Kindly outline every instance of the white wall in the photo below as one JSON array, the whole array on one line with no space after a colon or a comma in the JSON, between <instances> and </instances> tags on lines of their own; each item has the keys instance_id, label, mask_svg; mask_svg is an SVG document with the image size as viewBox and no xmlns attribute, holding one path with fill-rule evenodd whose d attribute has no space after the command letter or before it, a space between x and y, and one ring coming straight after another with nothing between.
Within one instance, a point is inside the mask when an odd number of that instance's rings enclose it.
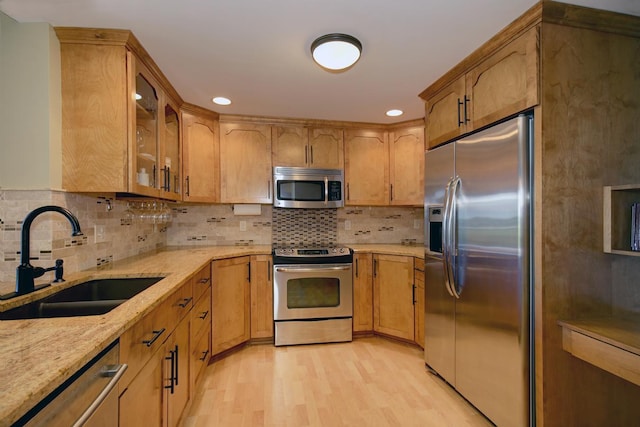
<instances>
[{"instance_id":1,"label":"white wall","mask_svg":"<svg viewBox=\"0 0 640 427\"><path fill-rule=\"evenodd\" d=\"M59 43L51 26L45 23L19 23L0 11L0 189L44 189L61 188L61 92Z\"/></svg>"}]
</instances>

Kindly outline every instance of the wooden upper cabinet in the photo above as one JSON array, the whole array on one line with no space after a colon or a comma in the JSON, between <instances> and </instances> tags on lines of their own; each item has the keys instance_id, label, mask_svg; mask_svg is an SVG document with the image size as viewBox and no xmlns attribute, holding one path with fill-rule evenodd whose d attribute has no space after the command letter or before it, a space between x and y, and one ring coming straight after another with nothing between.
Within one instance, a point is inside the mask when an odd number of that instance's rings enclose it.
<instances>
[{"instance_id":1,"label":"wooden upper cabinet","mask_svg":"<svg viewBox=\"0 0 640 427\"><path fill-rule=\"evenodd\" d=\"M538 65L539 57L538 40L538 27L534 27L496 52L466 74L466 81L467 92L472 100L470 113L472 129L477 129L538 104Z\"/></svg>"},{"instance_id":2,"label":"wooden upper cabinet","mask_svg":"<svg viewBox=\"0 0 640 427\"><path fill-rule=\"evenodd\" d=\"M390 176L390 205L411 205L422 206L424 197L424 154L425 150L424 137L424 127L419 126L396 129L389 133L389 154Z\"/></svg>"},{"instance_id":3,"label":"wooden upper cabinet","mask_svg":"<svg viewBox=\"0 0 640 427\"><path fill-rule=\"evenodd\" d=\"M331 128L310 127L309 131L308 141L310 166L314 168L337 169L344 169L344 154L343 133L342 129Z\"/></svg>"},{"instance_id":4,"label":"wooden upper cabinet","mask_svg":"<svg viewBox=\"0 0 640 427\"><path fill-rule=\"evenodd\" d=\"M388 137L387 132L375 130L349 129L344 131L345 159L345 186L346 196L345 205L389 205L389 184Z\"/></svg>"},{"instance_id":5,"label":"wooden upper cabinet","mask_svg":"<svg viewBox=\"0 0 640 427\"><path fill-rule=\"evenodd\" d=\"M343 141L341 129L307 127L299 126L272 126L273 166L303 167L333 169L343 169L344 165L343 156Z\"/></svg>"},{"instance_id":6,"label":"wooden upper cabinet","mask_svg":"<svg viewBox=\"0 0 640 427\"><path fill-rule=\"evenodd\" d=\"M468 109L468 100L466 97L465 86L466 78L462 76L425 101L425 106L426 128L426 134L429 148L433 147L462 135L467 130L467 120L465 116L465 103Z\"/></svg>"},{"instance_id":7,"label":"wooden upper cabinet","mask_svg":"<svg viewBox=\"0 0 640 427\"><path fill-rule=\"evenodd\" d=\"M271 154L271 130L269 125L261 124L222 122L220 126L220 161L221 203L261 203L268 204L272 203L272 177Z\"/></svg>"},{"instance_id":8,"label":"wooden upper cabinet","mask_svg":"<svg viewBox=\"0 0 640 427\"><path fill-rule=\"evenodd\" d=\"M87 192L123 192L175 200L181 200L181 146L178 107L183 101L130 31L60 27L55 29L61 46L62 114L62 186L66 191Z\"/></svg>"},{"instance_id":9,"label":"wooden upper cabinet","mask_svg":"<svg viewBox=\"0 0 640 427\"><path fill-rule=\"evenodd\" d=\"M431 148L509 116L525 110L538 104L539 34L538 27L531 27L519 36L492 53L482 54L482 47L477 55L484 59L442 87L435 84L420 95L425 99L426 129L427 147Z\"/></svg>"},{"instance_id":10,"label":"wooden upper cabinet","mask_svg":"<svg viewBox=\"0 0 640 427\"><path fill-rule=\"evenodd\" d=\"M183 160L183 200L191 202L203 202L214 203L219 201L220 197L219 191L220 185L219 171L220 163L219 158L220 154L217 116L212 113L201 111L197 107L189 105L181 111L182 120Z\"/></svg>"}]
</instances>

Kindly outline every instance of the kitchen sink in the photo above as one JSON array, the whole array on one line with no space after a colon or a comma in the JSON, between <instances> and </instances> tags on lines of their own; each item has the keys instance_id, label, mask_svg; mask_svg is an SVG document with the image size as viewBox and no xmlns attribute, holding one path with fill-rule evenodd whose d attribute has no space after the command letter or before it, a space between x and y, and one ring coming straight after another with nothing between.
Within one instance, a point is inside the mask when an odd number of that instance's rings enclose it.
<instances>
[{"instance_id":1,"label":"kitchen sink","mask_svg":"<svg viewBox=\"0 0 640 427\"><path fill-rule=\"evenodd\" d=\"M92 280L78 284L41 299L34 301L13 309L0 313L0 320L30 319L35 318L68 317L84 316L104 314L161 280L163 277L147 277L143 278L113 278Z\"/></svg>"}]
</instances>

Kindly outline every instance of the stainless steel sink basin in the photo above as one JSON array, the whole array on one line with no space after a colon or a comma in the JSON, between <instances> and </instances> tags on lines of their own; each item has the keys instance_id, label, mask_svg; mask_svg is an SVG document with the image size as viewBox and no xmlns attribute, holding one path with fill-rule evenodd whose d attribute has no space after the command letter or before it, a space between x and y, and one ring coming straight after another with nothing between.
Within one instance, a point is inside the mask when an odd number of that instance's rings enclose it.
<instances>
[{"instance_id":1,"label":"stainless steel sink basin","mask_svg":"<svg viewBox=\"0 0 640 427\"><path fill-rule=\"evenodd\" d=\"M145 278L122 278L96 279L78 284L41 299L34 301L13 309L0 313L0 320L7 320L56 317L72 317L104 314L161 280L163 277L147 277Z\"/></svg>"}]
</instances>

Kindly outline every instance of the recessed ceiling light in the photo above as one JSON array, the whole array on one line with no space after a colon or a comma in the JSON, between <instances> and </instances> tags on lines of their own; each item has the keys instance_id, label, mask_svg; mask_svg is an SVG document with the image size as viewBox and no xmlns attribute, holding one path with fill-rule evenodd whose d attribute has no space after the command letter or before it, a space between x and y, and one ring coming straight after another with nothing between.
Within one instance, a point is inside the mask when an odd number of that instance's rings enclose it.
<instances>
[{"instance_id":1,"label":"recessed ceiling light","mask_svg":"<svg viewBox=\"0 0 640 427\"><path fill-rule=\"evenodd\" d=\"M220 105L229 105L231 104L231 100L227 98L223 97L214 97L212 100L215 104Z\"/></svg>"},{"instance_id":2,"label":"recessed ceiling light","mask_svg":"<svg viewBox=\"0 0 640 427\"><path fill-rule=\"evenodd\" d=\"M392 109L386 112L387 117L388 116L391 117L395 117L399 116L403 114L403 111L398 109Z\"/></svg>"},{"instance_id":3,"label":"recessed ceiling light","mask_svg":"<svg viewBox=\"0 0 640 427\"><path fill-rule=\"evenodd\" d=\"M138 93L136 93L135 96L135 100L139 100L142 99L142 95L141 95Z\"/></svg>"},{"instance_id":4,"label":"recessed ceiling light","mask_svg":"<svg viewBox=\"0 0 640 427\"><path fill-rule=\"evenodd\" d=\"M316 39L311 45L311 51L314 61L322 67L330 71L340 71L348 69L358 61L361 55L362 46L359 40L352 36L344 34L334 33L322 36Z\"/></svg>"}]
</instances>

